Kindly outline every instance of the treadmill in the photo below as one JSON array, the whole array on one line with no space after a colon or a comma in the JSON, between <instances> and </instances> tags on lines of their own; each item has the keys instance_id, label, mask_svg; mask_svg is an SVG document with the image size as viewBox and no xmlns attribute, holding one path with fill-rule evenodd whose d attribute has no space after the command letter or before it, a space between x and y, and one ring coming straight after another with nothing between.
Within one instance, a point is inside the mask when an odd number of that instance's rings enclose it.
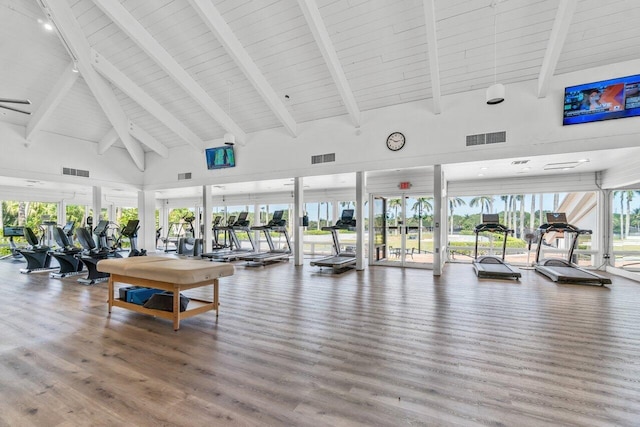
<instances>
[{"instance_id":1,"label":"treadmill","mask_svg":"<svg viewBox=\"0 0 640 427\"><path fill-rule=\"evenodd\" d=\"M312 261L309 265L313 266L326 267L331 267L334 272L342 272L354 267L356 263L355 252L341 252L341 248L339 240L338 230L355 230L356 222L353 209L346 209L342 211L341 217L334 226L330 226L322 227L322 230L331 232L333 240L333 247L335 252L334 256L329 257Z\"/></svg>"},{"instance_id":2,"label":"treadmill","mask_svg":"<svg viewBox=\"0 0 640 427\"><path fill-rule=\"evenodd\" d=\"M508 235L514 231L499 223L499 214L482 214L482 223L477 225L474 230L475 236L475 246L473 267L478 278L484 278L514 279L517 280L521 277L521 273L505 262L507 239ZM482 232L489 232L503 235L503 239L502 256L487 255L478 257L478 248L479 234Z\"/></svg>"},{"instance_id":3,"label":"treadmill","mask_svg":"<svg viewBox=\"0 0 640 427\"><path fill-rule=\"evenodd\" d=\"M251 227L251 230L263 231L269 247L269 251L263 252L256 252L243 255L237 257L238 259L248 261L245 265L250 267L259 266L264 266L275 262L288 261L292 253L290 239L286 227L286 221L283 217L284 210L278 210L274 212L272 219L265 226L257 226ZM286 246L282 248L276 248L271 235L273 231L283 234L286 240Z\"/></svg>"},{"instance_id":4,"label":"treadmill","mask_svg":"<svg viewBox=\"0 0 640 427\"><path fill-rule=\"evenodd\" d=\"M582 284L590 285L595 284L601 286L612 283L610 279L597 274L582 268L571 262L572 257L577 244L579 235L586 234L591 234L592 230L584 230L567 223L567 221L565 213L546 213L547 223L540 226L538 230L540 234L540 240L536 252L536 263L535 270L551 279L552 281L561 283ZM552 258L540 260L540 253L544 234L555 233L565 233L571 236L572 240L571 246L568 255L568 259L564 259Z\"/></svg>"},{"instance_id":5,"label":"treadmill","mask_svg":"<svg viewBox=\"0 0 640 427\"><path fill-rule=\"evenodd\" d=\"M230 248L225 248L201 255L201 257L210 259L213 261L221 261L225 262L234 261L241 255L249 253L255 253L256 251L250 227L249 228L248 212L241 212L237 219L224 228L228 233L230 244ZM237 231L246 232L251 248L243 248L241 242L236 233ZM236 217L232 216L229 218L232 219Z\"/></svg>"}]
</instances>

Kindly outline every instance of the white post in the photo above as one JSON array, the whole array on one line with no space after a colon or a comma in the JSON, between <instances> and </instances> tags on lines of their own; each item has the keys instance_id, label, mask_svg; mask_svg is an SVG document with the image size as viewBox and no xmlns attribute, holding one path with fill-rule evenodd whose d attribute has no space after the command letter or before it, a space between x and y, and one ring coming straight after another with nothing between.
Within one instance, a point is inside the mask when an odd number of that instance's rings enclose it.
<instances>
[{"instance_id":1,"label":"white post","mask_svg":"<svg viewBox=\"0 0 640 427\"><path fill-rule=\"evenodd\" d=\"M359 170L356 174L356 270L361 271L365 269L365 229L364 225L365 221L365 201L367 196L366 193L366 177L365 172ZM371 226L370 228L370 234L371 232Z\"/></svg>"},{"instance_id":2,"label":"white post","mask_svg":"<svg viewBox=\"0 0 640 427\"><path fill-rule=\"evenodd\" d=\"M156 235L155 212L156 208L155 193L154 191L138 191L138 218L140 221L140 229L138 233L138 249L145 249L147 252L152 253L156 251Z\"/></svg>"},{"instance_id":3,"label":"white post","mask_svg":"<svg viewBox=\"0 0 640 427\"><path fill-rule=\"evenodd\" d=\"M95 186L94 185L92 193L92 204L94 225L94 228L101 219L102 201L102 191L101 187Z\"/></svg>"},{"instance_id":4,"label":"white post","mask_svg":"<svg viewBox=\"0 0 640 427\"><path fill-rule=\"evenodd\" d=\"M302 220L304 213L304 202L303 177L296 177L294 180L294 196L293 221L291 224L293 229L294 247L294 265L298 266L303 265L304 257L304 242Z\"/></svg>"},{"instance_id":5,"label":"white post","mask_svg":"<svg viewBox=\"0 0 640 427\"><path fill-rule=\"evenodd\" d=\"M442 249L442 225L444 213L443 212L446 206L443 191L443 175L441 165L434 165L434 229L433 233L434 247L433 276L440 276L442 273L443 258Z\"/></svg>"},{"instance_id":6,"label":"white post","mask_svg":"<svg viewBox=\"0 0 640 427\"><path fill-rule=\"evenodd\" d=\"M203 252L206 253L211 252L213 248L212 245L212 212L213 210L212 189L211 185L203 185L202 190L202 219L203 231L202 235L203 243Z\"/></svg>"}]
</instances>

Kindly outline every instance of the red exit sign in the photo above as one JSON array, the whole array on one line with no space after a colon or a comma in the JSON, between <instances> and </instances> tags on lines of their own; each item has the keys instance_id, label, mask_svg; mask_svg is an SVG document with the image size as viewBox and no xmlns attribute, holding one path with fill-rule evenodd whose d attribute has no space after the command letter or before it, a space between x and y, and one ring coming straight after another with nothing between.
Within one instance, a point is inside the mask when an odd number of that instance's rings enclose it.
<instances>
[{"instance_id":1,"label":"red exit sign","mask_svg":"<svg viewBox=\"0 0 640 427\"><path fill-rule=\"evenodd\" d=\"M399 185L399 189L406 190L411 188L411 183L407 181L408 182L400 182Z\"/></svg>"}]
</instances>

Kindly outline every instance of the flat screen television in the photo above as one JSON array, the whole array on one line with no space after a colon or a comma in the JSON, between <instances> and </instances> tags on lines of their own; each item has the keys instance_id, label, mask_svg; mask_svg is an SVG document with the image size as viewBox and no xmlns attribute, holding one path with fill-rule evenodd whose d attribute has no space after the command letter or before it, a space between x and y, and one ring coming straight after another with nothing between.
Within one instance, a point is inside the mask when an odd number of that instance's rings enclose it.
<instances>
[{"instance_id":1,"label":"flat screen television","mask_svg":"<svg viewBox=\"0 0 640 427\"><path fill-rule=\"evenodd\" d=\"M625 77L590 83L565 88L564 101L563 125L568 125L635 116L640 116L640 75L634 75Z\"/></svg>"},{"instance_id":2,"label":"flat screen television","mask_svg":"<svg viewBox=\"0 0 640 427\"><path fill-rule=\"evenodd\" d=\"M235 155L233 146L226 145L220 147L208 148L205 150L207 166L208 170L216 169L220 169L224 168L235 167Z\"/></svg>"}]
</instances>

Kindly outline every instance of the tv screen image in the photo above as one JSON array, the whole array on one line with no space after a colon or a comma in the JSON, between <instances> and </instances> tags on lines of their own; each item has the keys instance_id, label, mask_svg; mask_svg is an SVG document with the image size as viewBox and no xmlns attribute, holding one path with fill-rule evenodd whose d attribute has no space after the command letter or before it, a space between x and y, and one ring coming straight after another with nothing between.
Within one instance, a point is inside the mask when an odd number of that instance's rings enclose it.
<instances>
[{"instance_id":1,"label":"tv screen image","mask_svg":"<svg viewBox=\"0 0 640 427\"><path fill-rule=\"evenodd\" d=\"M207 169L219 169L224 168L235 167L235 158L234 147L226 145L220 147L208 148L205 150L207 165Z\"/></svg>"},{"instance_id":2,"label":"tv screen image","mask_svg":"<svg viewBox=\"0 0 640 427\"><path fill-rule=\"evenodd\" d=\"M625 77L590 83L565 88L564 101L564 112L563 125L567 125L612 119L636 116L640 115L640 75L634 75Z\"/></svg>"}]
</instances>

